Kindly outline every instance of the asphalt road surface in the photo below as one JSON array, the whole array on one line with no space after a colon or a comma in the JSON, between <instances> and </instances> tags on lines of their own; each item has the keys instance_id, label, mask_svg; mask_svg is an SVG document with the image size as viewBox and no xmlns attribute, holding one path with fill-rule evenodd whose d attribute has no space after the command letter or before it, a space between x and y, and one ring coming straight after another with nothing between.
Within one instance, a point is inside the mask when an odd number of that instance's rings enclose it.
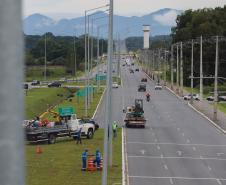
<instances>
[{"instance_id":1,"label":"asphalt road surface","mask_svg":"<svg viewBox=\"0 0 226 185\"><path fill-rule=\"evenodd\" d=\"M145 116L148 120L145 129L139 128L129 128L125 129L126 139L126 147L127 151L126 156L128 160L128 177L130 185L169 185L173 184L178 185L226 185L226 137L212 125L208 121L186 105L185 101L179 99L166 89L156 91L154 88L154 83L148 80L147 85L147 90L151 95L151 102L145 102L145 93L137 92L137 87L141 79L145 74L141 72L129 73L128 67L122 67L122 76L123 86L118 89L113 89L113 119L119 122L123 125L123 115L122 111L123 107L133 105L135 98L140 98L144 99L144 106ZM95 118L103 127L105 109L104 100L97 113Z\"/></svg>"}]
</instances>

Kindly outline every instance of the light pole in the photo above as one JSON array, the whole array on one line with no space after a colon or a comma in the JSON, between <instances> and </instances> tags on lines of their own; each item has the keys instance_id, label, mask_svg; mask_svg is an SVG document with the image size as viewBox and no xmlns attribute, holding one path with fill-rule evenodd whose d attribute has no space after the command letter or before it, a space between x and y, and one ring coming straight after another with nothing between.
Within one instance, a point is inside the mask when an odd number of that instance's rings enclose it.
<instances>
[{"instance_id":1,"label":"light pole","mask_svg":"<svg viewBox=\"0 0 226 185\"><path fill-rule=\"evenodd\" d=\"M104 8L110 5L109 4L95 8L87 10L85 10L85 72L86 80L86 84L85 91L86 89L85 98L85 115L87 118L88 112L88 98L89 94L88 87L89 86L88 81L89 74L86 72L88 72L87 67L87 61L88 63L87 58L88 58L87 55L87 16L88 12L90 12L100 9Z\"/></svg>"},{"instance_id":2,"label":"light pole","mask_svg":"<svg viewBox=\"0 0 226 185\"><path fill-rule=\"evenodd\" d=\"M102 185L107 185L107 173L108 167L107 169L108 159L108 147L109 149L109 164L111 167L112 163L112 126L112 106L112 70L113 50L113 0L110 0L109 16L109 20L108 47L108 66L107 81L106 108L105 122L104 139L104 151L103 170L102 181ZM109 148L108 146L108 141L110 146ZM108 136L108 132L109 134L109 139Z\"/></svg>"},{"instance_id":3,"label":"light pole","mask_svg":"<svg viewBox=\"0 0 226 185\"><path fill-rule=\"evenodd\" d=\"M177 87L177 94L179 91L179 49L178 42L176 46L177 46L177 77L176 81Z\"/></svg>"},{"instance_id":4,"label":"light pole","mask_svg":"<svg viewBox=\"0 0 226 185\"><path fill-rule=\"evenodd\" d=\"M216 36L216 52L215 67L215 71L214 86L214 113L213 118L216 122L217 118L217 109L218 93L218 71L219 55L219 38L220 37Z\"/></svg>"},{"instance_id":5,"label":"light pole","mask_svg":"<svg viewBox=\"0 0 226 185\"><path fill-rule=\"evenodd\" d=\"M203 100L203 39L201 35L200 40L200 100Z\"/></svg>"},{"instance_id":6,"label":"light pole","mask_svg":"<svg viewBox=\"0 0 226 185\"><path fill-rule=\"evenodd\" d=\"M75 31L74 40L74 71L75 69L74 76L76 80L76 78L77 64L76 55L77 57L76 52L76 33Z\"/></svg>"},{"instance_id":7,"label":"light pole","mask_svg":"<svg viewBox=\"0 0 226 185\"><path fill-rule=\"evenodd\" d=\"M192 105L193 103L193 94L194 80L194 41L192 38L192 42L191 45L192 43L191 56L191 101L190 101Z\"/></svg>"},{"instance_id":8,"label":"light pole","mask_svg":"<svg viewBox=\"0 0 226 185\"><path fill-rule=\"evenodd\" d=\"M44 45L45 49L45 58L44 71L44 78L45 82L47 78L46 79L47 73L47 47L46 36L46 32L45 34L45 43L44 41L45 45L44 43L45 47Z\"/></svg>"},{"instance_id":9,"label":"light pole","mask_svg":"<svg viewBox=\"0 0 226 185\"><path fill-rule=\"evenodd\" d=\"M174 49L172 44L171 49L171 88L173 91L174 79L174 63L173 65L174 59L174 53L173 49Z\"/></svg>"},{"instance_id":10,"label":"light pole","mask_svg":"<svg viewBox=\"0 0 226 185\"><path fill-rule=\"evenodd\" d=\"M181 88L180 93L182 97L183 95L183 44L181 41L180 46L181 46L180 49L180 90Z\"/></svg>"}]
</instances>

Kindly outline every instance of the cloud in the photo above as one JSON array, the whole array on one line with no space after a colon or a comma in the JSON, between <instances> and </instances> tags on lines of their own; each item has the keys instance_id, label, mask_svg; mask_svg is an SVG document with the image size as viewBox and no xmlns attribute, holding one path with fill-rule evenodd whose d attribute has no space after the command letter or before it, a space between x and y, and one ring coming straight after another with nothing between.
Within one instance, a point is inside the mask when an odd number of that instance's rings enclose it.
<instances>
[{"instance_id":1,"label":"cloud","mask_svg":"<svg viewBox=\"0 0 226 185\"><path fill-rule=\"evenodd\" d=\"M160 23L161 25L166 26L176 26L176 20L178 13L178 12L174 10L171 10L165 13L160 15L156 15L154 16L154 20Z\"/></svg>"}]
</instances>

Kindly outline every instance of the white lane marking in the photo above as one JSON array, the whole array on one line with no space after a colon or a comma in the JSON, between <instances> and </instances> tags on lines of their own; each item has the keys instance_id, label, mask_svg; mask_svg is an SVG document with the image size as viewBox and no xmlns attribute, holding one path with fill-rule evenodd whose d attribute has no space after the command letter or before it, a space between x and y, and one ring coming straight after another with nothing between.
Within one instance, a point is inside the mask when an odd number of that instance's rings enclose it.
<instances>
[{"instance_id":1,"label":"white lane marking","mask_svg":"<svg viewBox=\"0 0 226 185\"><path fill-rule=\"evenodd\" d=\"M177 151L178 155L181 156L182 156L182 151Z\"/></svg>"},{"instance_id":2,"label":"white lane marking","mask_svg":"<svg viewBox=\"0 0 226 185\"><path fill-rule=\"evenodd\" d=\"M212 169L209 165L208 168L210 172Z\"/></svg>"},{"instance_id":3,"label":"white lane marking","mask_svg":"<svg viewBox=\"0 0 226 185\"><path fill-rule=\"evenodd\" d=\"M187 139L187 143L190 143L190 141L191 140Z\"/></svg>"},{"instance_id":4,"label":"white lane marking","mask_svg":"<svg viewBox=\"0 0 226 185\"><path fill-rule=\"evenodd\" d=\"M153 130L151 126L150 129L151 130Z\"/></svg>"},{"instance_id":5,"label":"white lane marking","mask_svg":"<svg viewBox=\"0 0 226 185\"><path fill-rule=\"evenodd\" d=\"M173 185L174 183L172 178L170 178L170 184Z\"/></svg>"},{"instance_id":6,"label":"white lane marking","mask_svg":"<svg viewBox=\"0 0 226 185\"><path fill-rule=\"evenodd\" d=\"M178 176L172 177L165 177L149 176L128 176L131 178L141 178L146 179L144 178L149 179L171 179L186 180L213 180L222 181L226 181L226 179L222 178L223 179L210 178L206 177L208 178L200 178L184 177L176 177Z\"/></svg>"},{"instance_id":7,"label":"white lane marking","mask_svg":"<svg viewBox=\"0 0 226 185\"><path fill-rule=\"evenodd\" d=\"M155 136L155 134L156 133L152 132L152 135Z\"/></svg>"},{"instance_id":8,"label":"white lane marking","mask_svg":"<svg viewBox=\"0 0 226 185\"><path fill-rule=\"evenodd\" d=\"M92 117L92 119L94 119L96 115L101 103L102 103L104 95L105 95L106 89L105 87L103 94L102 94L98 104Z\"/></svg>"},{"instance_id":9,"label":"white lane marking","mask_svg":"<svg viewBox=\"0 0 226 185\"><path fill-rule=\"evenodd\" d=\"M221 179L216 179L219 185L222 185L221 181L219 180Z\"/></svg>"},{"instance_id":10,"label":"white lane marking","mask_svg":"<svg viewBox=\"0 0 226 185\"><path fill-rule=\"evenodd\" d=\"M224 155L224 153L217 153L217 155L218 157L222 155Z\"/></svg>"},{"instance_id":11,"label":"white lane marking","mask_svg":"<svg viewBox=\"0 0 226 185\"><path fill-rule=\"evenodd\" d=\"M127 157L132 158L139 158L154 159L184 159L199 160L211 160L222 161L226 161L226 158L222 159L224 158L204 158L203 156L197 157L177 157L179 156L173 157L165 157L162 155L159 156L161 157L157 156L131 156L133 155Z\"/></svg>"},{"instance_id":12,"label":"white lane marking","mask_svg":"<svg viewBox=\"0 0 226 185\"><path fill-rule=\"evenodd\" d=\"M146 151L144 150L140 150L141 154L144 155Z\"/></svg>"},{"instance_id":13,"label":"white lane marking","mask_svg":"<svg viewBox=\"0 0 226 185\"><path fill-rule=\"evenodd\" d=\"M168 169L167 165L164 165L165 170L169 170Z\"/></svg>"},{"instance_id":14,"label":"white lane marking","mask_svg":"<svg viewBox=\"0 0 226 185\"><path fill-rule=\"evenodd\" d=\"M158 142L157 138L156 140L155 138L155 142Z\"/></svg>"},{"instance_id":15,"label":"white lane marking","mask_svg":"<svg viewBox=\"0 0 226 185\"><path fill-rule=\"evenodd\" d=\"M182 132L182 136L185 136L184 132L183 134Z\"/></svg>"},{"instance_id":16,"label":"white lane marking","mask_svg":"<svg viewBox=\"0 0 226 185\"><path fill-rule=\"evenodd\" d=\"M158 144L157 149L160 150L160 146Z\"/></svg>"},{"instance_id":17,"label":"white lane marking","mask_svg":"<svg viewBox=\"0 0 226 185\"><path fill-rule=\"evenodd\" d=\"M125 153L125 147L124 134L124 130L122 127L122 185L125 185L126 183L126 169L125 164L126 166Z\"/></svg>"},{"instance_id":18,"label":"white lane marking","mask_svg":"<svg viewBox=\"0 0 226 185\"><path fill-rule=\"evenodd\" d=\"M196 147L192 147L194 152L195 150L196 152Z\"/></svg>"},{"instance_id":19,"label":"white lane marking","mask_svg":"<svg viewBox=\"0 0 226 185\"><path fill-rule=\"evenodd\" d=\"M159 145L171 145L186 146L197 146L212 147L226 147L226 145L218 145L204 144L194 144L180 143L157 143ZM152 145L156 145L156 143L152 143L142 142L126 142L129 144L139 144Z\"/></svg>"},{"instance_id":20,"label":"white lane marking","mask_svg":"<svg viewBox=\"0 0 226 185\"><path fill-rule=\"evenodd\" d=\"M178 126L177 131L180 131L180 128Z\"/></svg>"}]
</instances>

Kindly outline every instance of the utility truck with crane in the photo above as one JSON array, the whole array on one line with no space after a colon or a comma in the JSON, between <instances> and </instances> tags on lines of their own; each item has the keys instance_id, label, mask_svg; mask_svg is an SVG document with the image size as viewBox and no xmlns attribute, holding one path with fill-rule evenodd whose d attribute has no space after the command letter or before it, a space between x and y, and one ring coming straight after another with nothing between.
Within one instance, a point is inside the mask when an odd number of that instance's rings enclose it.
<instances>
[{"instance_id":1,"label":"utility truck with crane","mask_svg":"<svg viewBox=\"0 0 226 185\"><path fill-rule=\"evenodd\" d=\"M135 99L135 105L133 106L127 107L125 111L124 109L123 111L125 114L125 120L124 118L125 126L128 127L140 127L145 128L146 120L144 116L143 104L143 100L141 99Z\"/></svg>"},{"instance_id":2,"label":"utility truck with crane","mask_svg":"<svg viewBox=\"0 0 226 185\"><path fill-rule=\"evenodd\" d=\"M81 133L81 135L86 137L89 139L93 138L93 137L95 130L95 126L93 123L86 121L82 119L78 119L75 113L74 112L73 108L69 107L67 107L61 108L63 107L59 108L59 113L55 112L51 110L48 110L39 117L39 120L36 120L38 124L40 123L45 123L39 125L35 124L34 125L35 121L28 123L25 125L26 135L27 141L30 143L35 143L47 141L50 145L55 143L57 138L67 137L76 138L80 129L81 128L82 128ZM53 122L45 122L45 118L42 122L41 120L47 113L53 114L57 121Z\"/></svg>"}]
</instances>

